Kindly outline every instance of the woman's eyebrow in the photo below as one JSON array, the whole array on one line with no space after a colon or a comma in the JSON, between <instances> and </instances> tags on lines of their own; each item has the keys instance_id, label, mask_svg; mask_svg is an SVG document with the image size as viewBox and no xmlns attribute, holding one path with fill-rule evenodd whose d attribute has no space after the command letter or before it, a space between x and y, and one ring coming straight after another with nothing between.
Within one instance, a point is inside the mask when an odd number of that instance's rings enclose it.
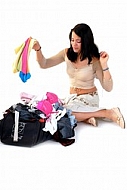
<instances>
[{"instance_id":1,"label":"woman's eyebrow","mask_svg":"<svg viewBox=\"0 0 127 190\"><path fill-rule=\"evenodd\" d=\"M74 40L78 41L82 39L78 38ZM73 41L74 39L75 38L71 38Z\"/></svg>"}]
</instances>

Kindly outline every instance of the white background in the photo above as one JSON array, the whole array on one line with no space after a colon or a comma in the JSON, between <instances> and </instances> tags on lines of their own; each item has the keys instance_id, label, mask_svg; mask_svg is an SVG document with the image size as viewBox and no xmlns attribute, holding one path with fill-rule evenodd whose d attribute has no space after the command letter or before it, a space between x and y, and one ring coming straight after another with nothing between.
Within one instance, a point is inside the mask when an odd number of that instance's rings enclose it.
<instances>
[{"instance_id":1,"label":"white background","mask_svg":"<svg viewBox=\"0 0 127 190\"><path fill-rule=\"evenodd\" d=\"M59 97L63 97L67 94L69 89L68 79L66 72L65 63L53 68L45 70L40 69L36 60L35 52L32 50L29 61L31 77L26 83L22 82L17 73L15 75L12 71L12 64L15 58L14 49L25 41L29 37L31 36L39 41L41 45L43 54L47 57L55 54L61 50L69 46L69 40L68 36L71 29L77 24L82 22L89 24L94 34L95 42L99 47L99 51L106 50L110 57L108 64L114 81L114 86L113 91L109 93L104 91L96 80L100 96L100 106L104 106L108 108L119 106L126 120L126 100L127 94L126 90L127 72L126 62L127 40L127 26L126 22L127 16L127 2L124 0L77 0L60 1L58 0L24 0L20 1L14 0L1 0L0 3L0 86L0 116L2 119L2 112L13 104L19 102L19 94L24 91L28 93L39 95L43 94L47 91L53 92L59 95ZM58 143L50 141L41 144L31 148L26 148L7 146L0 143L0 187L4 190L21 190L25 189L32 190L38 190L42 189L49 190L58 189L75 190L125 190L127 187L127 130L122 129L113 123L99 121L99 126L96 128L80 123L76 129L76 133L75 137L76 141L72 146L64 147Z\"/></svg>"}]
</instances>

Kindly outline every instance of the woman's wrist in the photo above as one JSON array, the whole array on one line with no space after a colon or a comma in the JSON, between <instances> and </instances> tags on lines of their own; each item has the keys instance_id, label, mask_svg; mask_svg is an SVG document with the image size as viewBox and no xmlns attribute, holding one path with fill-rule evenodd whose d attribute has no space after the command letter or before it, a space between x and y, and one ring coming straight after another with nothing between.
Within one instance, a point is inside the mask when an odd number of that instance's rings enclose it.
<instances>
[{"instance_id":1,"label":"woman's wrist","mask_svg":"<svg viewBox=\"0 0 127 190\"><path fill-rule=\"evenodd\" d=\"M41 50L41 46L37 49L34 50L36 51L40 51Z\"/></svg>"},{"instance_id":2,"label":"woman's wrist","mask_svg":"<svg viewBox=\"0 0 127 190\"><path fill-rule=\"evenodd\" d=\"M103 62L105 63L101 64L103 72L104 71L108 71L109 69L107 62Z\"/></svg>"},{"instance_id":3,"label":"woman's wrist","mask_svg":"<svg viewBox=\"0 0 127 190\"><path fill-rule=\"evenodd\" d=\"M108 71L109 69L109 67L106 67L101 70L105 71Z\"/></svg>"}]
</instances>

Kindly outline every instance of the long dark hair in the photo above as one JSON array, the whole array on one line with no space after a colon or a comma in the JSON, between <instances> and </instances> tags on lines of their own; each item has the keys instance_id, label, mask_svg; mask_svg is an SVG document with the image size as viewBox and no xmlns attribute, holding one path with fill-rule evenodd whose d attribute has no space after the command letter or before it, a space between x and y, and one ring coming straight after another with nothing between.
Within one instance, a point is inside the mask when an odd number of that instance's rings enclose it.
<instances>
[{"instance_id":1,"label":"long dark hair","mask_svg":"<svg viewBox=\"0 0 127 190\"><path fill-rule=\"evenodd\" d=\"M100 58L100 56L98 48L94 42L94 39L93 34L91 29L87 24L81 23L82 24L78 24L72 29L71 30L69 36L70 44L70 48L68 48L67 55L68 59L73 62L76 62L78 54L74 52L72 47L71 44L72 32L75 32L76 35L80 37L81 37L81 47L80 60L82 61L87 58L88 58L88 63L89 65L92 60L92 57Z\"/></svg>"}]
</instances>

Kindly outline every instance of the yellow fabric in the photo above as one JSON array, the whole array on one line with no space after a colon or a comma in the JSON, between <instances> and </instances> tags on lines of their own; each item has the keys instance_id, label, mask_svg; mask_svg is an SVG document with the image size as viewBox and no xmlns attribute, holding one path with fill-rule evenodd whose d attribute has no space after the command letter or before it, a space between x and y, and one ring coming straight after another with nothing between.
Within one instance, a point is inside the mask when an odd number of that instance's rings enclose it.
<instances>
[{"instance_id":1,"label":"yellow fabric","mask_svg":"<svg viewBox=\"0 0 127 190\"><path fill-rule=\"evenodd\" d=\"M19 72L21 69L21 55L23 50L25 46L25 42L16 48L15 49L16 58L14 62L13 63L13 67L12 65L13 69L13 73Z\"/></svg>"},{"instance_id":2,"label":"yellow fabric","mask_svg":"<svg viewBox=\"0 0 127 190\"><path fill-rule=\"evenodd\" d=\"M25 46L25 42L20 45L21 46L16 47L14 51L15 51L16 57L16 58L13 63L12 67L13 73L15 73L21 71L22 65L22 53L24 49ZM36 40L31 38L30 41L28 51L28 57L33 46L36 41Z\"/></svg>"}]
</instances>

